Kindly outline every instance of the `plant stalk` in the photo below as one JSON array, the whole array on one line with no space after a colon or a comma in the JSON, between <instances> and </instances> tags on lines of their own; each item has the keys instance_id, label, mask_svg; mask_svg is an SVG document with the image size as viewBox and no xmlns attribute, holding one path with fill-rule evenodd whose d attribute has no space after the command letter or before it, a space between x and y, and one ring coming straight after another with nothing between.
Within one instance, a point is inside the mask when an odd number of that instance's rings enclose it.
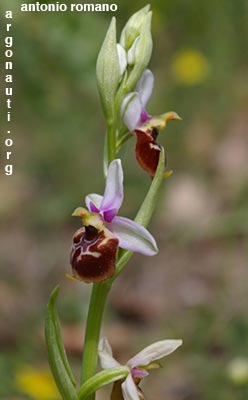
<instances>
[{"instance_id":1,"label":"plant stalk","mask_svg":"<svg viewBox=\"0 0 248 400\"><path fill-rule=\"evenodd\" d=\"M98 346L100 334L102 319L107 296L112 285L105 283L97 283L93 285L90 302L87 319L85 336L83 356L82 365L82 377L81 382L84 383L88 379L92 377L96 372L97 368L98 356ZM88 397L88 400L95 400L95 393Z\"/></svg>"},{"instance_id":2,"label":"plant stalk","mask_svg":"<svg viewBox=\"0 0 248 400\"><path fill-rule=\"evenodd\" d=\"M108 165L116 158L116 123L117 122L113 121L109 123L108 122L107 135L107 155L108 161L107 159Z\"/></svg>"}]
</instances>

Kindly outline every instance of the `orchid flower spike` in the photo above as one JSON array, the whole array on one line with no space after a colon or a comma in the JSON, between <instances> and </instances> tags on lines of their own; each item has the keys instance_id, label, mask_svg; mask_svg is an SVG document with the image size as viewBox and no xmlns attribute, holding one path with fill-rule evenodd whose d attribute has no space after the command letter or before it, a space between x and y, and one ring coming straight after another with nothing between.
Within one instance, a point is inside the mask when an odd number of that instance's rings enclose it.
<instances>
[{"instance_id":1,"label":"orchid flower spike","mask_svg":"<svg viewBox=\"0 0 248 400\"><path fill-rule=\"evenodd\" d=\"M145 377L149 375L149 370L155 370L161 367L157 361L175 351L178 347L182 345L182 340L162 340L152 344L144 349L136 355L130 359L128 361L126 365L129 368L130 372L124 381L118 381L114 384L111 399L120 400L139 400L144 399L142 392L139 386L140 381ZM106 337L105 337L100 340L98 352L101 366L104 369L119 367L122 365L113 358L111 347Z\"/></svg>"},{"instance_id":2,"label":"orchid flower spike","mask_svg":"<svg viewBox=\"0 0 248 400\"><path fill-rule=\"evenodd\" d=\"M108 168L106 184L104 195L92 194L86 196L85 201L88 211L84 208L80 207L75 210L72 215L82 217L83 226L74 235L70 259L74 277L85 282L101 282L114 275L116 263L116 258L118 247L143 254L149 256L155 255L158 251L155 239L143 226L127 218L117 216L119 210L122 204L124 196L123 191L123 172L120 158L112 161Z\"/></svg>"},{"instance_id":3,"label":"orchid flower spike","mask_svg":"<svg viewBox=\"0 0 248 400\"><path fill-rule=\"evenodd\" d=\"M152 93L154 85L154 77L152 72L148 69L146 69L138 82L135 91L128 94L124 97L121 108L121 115L125 124L131 133L132 132L137 135L136 154L137 160L143 169L149 173L152 178L155 174L157 167L161 150L160 144L156 141L158 134L161 129L164 129L168 120L179 120L181 119L176 112L168 112L159 116L150 116L146 110L146 106Z\"/></svg>"}]
</instances>

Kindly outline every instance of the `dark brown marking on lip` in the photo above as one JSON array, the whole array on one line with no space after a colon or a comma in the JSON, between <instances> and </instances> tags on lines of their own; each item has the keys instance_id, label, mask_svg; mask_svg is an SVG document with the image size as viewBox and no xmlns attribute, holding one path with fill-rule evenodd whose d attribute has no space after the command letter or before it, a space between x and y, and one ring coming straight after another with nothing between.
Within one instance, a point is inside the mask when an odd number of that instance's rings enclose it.
<instances>
[{"instance_id":1,"label":"dark brown marking on lip","mask_svg":"<svg viewBox=\"0 0 248 400\"><path fill-rule=\"evenodd\" d=\"M87 228L83 227L74 233L73 243L70 256L70 261L72 268L74 277L87 283L104 281L114 275L116 266L116 258L119 241L108 231L104 229L99 232L93 227L87 233Z\"/></svg>"}]
</instances>

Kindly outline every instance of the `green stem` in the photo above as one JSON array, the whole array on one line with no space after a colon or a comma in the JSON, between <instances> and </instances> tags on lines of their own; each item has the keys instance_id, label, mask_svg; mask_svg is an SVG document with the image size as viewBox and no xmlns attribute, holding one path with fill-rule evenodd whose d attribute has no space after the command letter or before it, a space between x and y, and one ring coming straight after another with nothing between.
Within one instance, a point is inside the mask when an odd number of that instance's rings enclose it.
<instances>
[{"instance_id":1,"label":"green stem","mask_svg":"<svg viewBox=\"0 0 248 400\"><path fill-rule=\"evenodd\" d=\"M118 141L117 139L117 153L118 153L122 146L126 142L135 135L133 135L133 134L128 131L126 131L121 137Z\"/></svg>"},{"instance_id":2,"label":"green stem","mask_svg":"<svg viewBox=\"0 0 248 400\"><path fill-rule=\"evenodd\" d=\"M108 293L112 285L105 283L98 283L93 285L87 319L85 336L83 356L82 367L82 384L96 373L98 357L98 346L100 334L101 325L105 304ZM95 398L94 394L89 397L89 400L94 400Z\"/></svg>"},{"instance_id":3,"label":"green stem","mask_svg":"<svg viewBox=\"0 0 248 400\"><path fill-rule=\"evenodd\" d=\"M108 164L116 158L116 126L115 121L110 121L112 122L108 123L107 134L107 150Z\"/></svg>"},{"instance_id":4,"label":"green stem","mask_svg":"<svg viewBox=\"0 0 248 400\"><path fill-rule=\"evenodd\" d=\"M81 387L78 392L78 396L79 400L89 399L89 396L96 392L96 391L104 386L105 386L118 380L120 380L125 379L130 372L129 367L125 366L121 366L119 367L111 368L104 370L103 370L95 375L91 378L86 381Z\"/></svg>"}]
</instances>

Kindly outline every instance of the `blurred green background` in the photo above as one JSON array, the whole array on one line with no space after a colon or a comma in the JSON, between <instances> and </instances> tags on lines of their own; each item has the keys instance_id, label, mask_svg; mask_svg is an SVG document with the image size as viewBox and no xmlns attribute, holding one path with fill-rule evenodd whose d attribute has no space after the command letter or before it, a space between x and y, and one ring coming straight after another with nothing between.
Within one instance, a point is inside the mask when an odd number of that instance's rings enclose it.
<instances>
[{"instance_id":1,"label":"blurred green background","mask_svg":"<svg viewBox=\"0 0 248 400\"><path fill-rule=\"evenodd\" d=\"M183 122L170 122L165 132L161 132L159 140L166 148L169 168L174 170L173 176L165 183L151 228L161 250L157 257L147 258L136 255L114 286L109 301L103 330L113 345L115 355L123 362L149 343L164 338L183 338L184 346L165 360L163 370L152 375L143 386L147 399L188 400L246 400L248 396L248 275L247 271L248 189L247 157L248 153L248 54L247 49L248 27L248 2L244 0L159 0L152 2L154 50L150 66L155 76L155 88L148 109L152 115L174 110L183 118ZM57 398L49 379L43 336L43 321L45 305L51 290L57 283L61 284L59 307L66 347L75 371L78 376L81 356L83 321L86 315L90 286L67 281L64 274L70 271L68 259L72 235L81 223L70 216L74 208L83 204L85 195L92 192L101 193L103 189L102 154L105 127L96 86L95 73L96 58L111 17L111 13L23 13L19 12L21 1L3 0L0 6L1 32L1 55L4 50L4 10L13 9L14 63L14 106L11 127L14 140L14 174L10 177L0 176L0 216L1 220L0 241L1 263L0 302L0 398L6 400L52 400ZM136 164L133 138L122 153L125 176L125 200L121 214L133 218L150 184L150 179ZM127 0L118 4L117 16L119 32L130 15L147 3ZM1 154L4 159L5 115L3 106L1 113L2 125ZM108 391L98 393L99 400L109 399Z\"/></svg>"}]
</instances>

